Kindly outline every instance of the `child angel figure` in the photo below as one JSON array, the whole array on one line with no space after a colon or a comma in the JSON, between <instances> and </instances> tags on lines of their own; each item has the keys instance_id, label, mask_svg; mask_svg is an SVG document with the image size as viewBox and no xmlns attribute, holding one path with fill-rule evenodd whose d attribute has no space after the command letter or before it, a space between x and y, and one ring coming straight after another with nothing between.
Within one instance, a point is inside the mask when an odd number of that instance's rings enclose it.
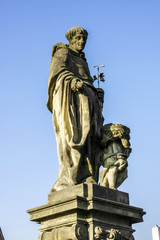
<instances>
[{"instance_id":1,"label":"child angel figure","mask_svg":"<svg viewBox=\"0 0 160 240\"><path fill-rule=\"evenodd\" d=\"M128 164L127 159L128 158L131 151L129 140L129 128L126 127L120 124L108 124L103 127L102 137L103 135L102 142L103 147L104 145L104 150L101 159L101 163L103 167L100 174L100 185L103 186L116 190L123 182L127 177L127 168Z\"/></svg>"}]
</instances>

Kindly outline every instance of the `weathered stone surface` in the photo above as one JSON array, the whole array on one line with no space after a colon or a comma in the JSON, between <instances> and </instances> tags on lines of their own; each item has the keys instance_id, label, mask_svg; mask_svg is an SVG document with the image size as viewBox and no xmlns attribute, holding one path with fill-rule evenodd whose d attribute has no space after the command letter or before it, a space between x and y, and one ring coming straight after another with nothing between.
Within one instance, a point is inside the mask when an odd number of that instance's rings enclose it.
<instances>
[{"instance_id":1,"label":"weathered stone surface","mask_svg":"<svg viewBox=\"0 0 160 240\"><path fill-rule=\"evenodd\" d=\"M57 202L62 200L65 195L65 198L70 198L75 196L88 197L94 196L96 197L100 197L101 195L101 198L110 200L118 202L123 202L121 203L129 204L129 198L128 193L121 192L119 191L115 191L111 189L107 188L94 184L89 183L87 184L84 183L70 187L67 188L63 190L55 192L51 192L48 196L48 203L52 203Z\"/></svg>"},{"instance_id":2,"label":"weathered stone surface","mask_svg":"<svg viewBox=\"0 0 160 240\"><path fill-rule=\"evenodd\" d=\"M90 240L97 239L97 227L107 234L105 239L109 236L109 232L105 232L113 229L118 230L124 238L121 239L130 239L131 235L134 231L131 227L133 223L137 223L143 221L142 217L144 213L142 209L131 206L129 204L128 194L96 185L90 183L86 184L81 184L73 187L72 191L70 187L59 192L55 192L49 195L49 203L40 207L28 210L28 213L31 215L30 220L41 224L40 230L41 232L39 239L42 240L48 239L53 240L57 239L58 240L83 239ZM103 239L100 233L101 238L98 239Z\"/></svg>"}]
</instances>

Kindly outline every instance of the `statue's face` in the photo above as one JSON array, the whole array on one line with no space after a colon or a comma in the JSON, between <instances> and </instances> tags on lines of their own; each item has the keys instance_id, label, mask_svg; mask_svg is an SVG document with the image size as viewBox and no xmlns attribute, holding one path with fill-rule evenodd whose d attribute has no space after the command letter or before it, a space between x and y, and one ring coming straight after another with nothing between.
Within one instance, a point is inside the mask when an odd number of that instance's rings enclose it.
<instances>
[{"instance_id":1,"label":"statue's face","mask_svg":"<svg viewBox=\"0 0 160 240\"><path fill-rule=\"evenodd\" d=\"M75 36L73 36L71 40L69 45L73 51L77 52L81 52L84 48L86 43L87 38L86 35L77 33Z\"/></svg>"}]
</instances>

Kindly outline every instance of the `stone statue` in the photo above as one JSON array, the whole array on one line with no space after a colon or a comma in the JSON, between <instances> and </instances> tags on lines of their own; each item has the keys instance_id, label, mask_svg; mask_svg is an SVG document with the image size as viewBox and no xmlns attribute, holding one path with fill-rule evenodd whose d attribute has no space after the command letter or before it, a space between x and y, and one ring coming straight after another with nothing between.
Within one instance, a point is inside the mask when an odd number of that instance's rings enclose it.
<instances>
[{"instance_id":1,"label":"stone statue","mask_svg":"<svg viewBox=\"0 0 160 240\"><path fill-rule=\"evenodd\" d=\"M127 159L129 156L131 151L130 144L129 140L130 138L129 134L130 132L129 128L120 124L108 124L103 126L102 133L102 139L101 143L102 143L104 150L102 151L101 162L102 166L104 167L101 172L100 175L100 185L103 186L114 189L117 189L127 177L127 165L128 167Z\"/></svg>"},{"instance_id":2,"label":"stone statue","mask_svg":"<svg viewBox=\"0 0 160 240\"><path fill-rule=\"evenodd\" d=\"M59 169L58 178L48 196L48 204L26 211L30 214L30 220L41 224L38 240L118 240L134 240L132 224L142 222L144 213L143 209L129 205L129 194L116 190L127 177L127 159L131 151L130 144L130 129L120 124L107 124L103 126L103 119L102 112L104 96L104 90L93 86L94 76L92 80L83 51L86 43L88 32L80 27L72 27L65 35L69 42L69 44L58 43L53 46L50 67L48 92L49 96L47 104L48 108L52 114L57 143L57 147L59 162ZM104 166L100 174L100 184L98 184L98 175L100 166ZM98 70L97 79L99 79L100 75Z\"/></svg>"},{"instance_id":3,"label":"stone statue","mask_svg":"<svg viewBox=\"0 0 160 240\"><path fill-rule=\"evenodd\" d=\"M50 66L50 70L48 84L48 92L49 96L47 104L48 109L52 112L54 128L56 136L59 161L59 169L58 178L51 191L56 191L61 190L69 186L75 185L84 182L98 183L99 160L97 156L97 149L101 136L101 129L103 125L103 119L101 111L100 102L104 100L98 98L98 92L93 85L93 80L90 74L83 50L85 46L88 34L86 30L81 27L74 27L67 31L65 35L69 42L69 44L58 43L53 46Z\"/></svg>"}]
</instances>

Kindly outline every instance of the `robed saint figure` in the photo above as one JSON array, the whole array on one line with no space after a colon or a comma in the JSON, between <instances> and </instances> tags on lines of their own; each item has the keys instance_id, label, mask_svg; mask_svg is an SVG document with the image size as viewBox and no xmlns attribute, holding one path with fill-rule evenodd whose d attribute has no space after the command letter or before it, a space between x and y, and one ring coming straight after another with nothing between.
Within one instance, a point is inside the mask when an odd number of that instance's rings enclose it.
<instances>
[{"instance_id":1,"label":"robed saint figure","mask_svg":"<svg viewBox=\"0 0 160 240\"><path fill-rule=\"evenodd\" d=\"M65 35L69 42L69 44L58 43L53 46L50 66L50 70L48 84L48 94L49 94L47 106L51 113L52 111L54 128L56 136L59 162L59 170L57 182L53 186L52 191L58 191L70 186L85 182L98 183L98 175L100 162L97 154L97 150L101 137L101 130L103 123L103 118L99 100L97 90L93 85L93 81L83 52L82 51L85 46L88 34L86 30L81 27L72 27Z\"/></svg>"}]
</instances>

